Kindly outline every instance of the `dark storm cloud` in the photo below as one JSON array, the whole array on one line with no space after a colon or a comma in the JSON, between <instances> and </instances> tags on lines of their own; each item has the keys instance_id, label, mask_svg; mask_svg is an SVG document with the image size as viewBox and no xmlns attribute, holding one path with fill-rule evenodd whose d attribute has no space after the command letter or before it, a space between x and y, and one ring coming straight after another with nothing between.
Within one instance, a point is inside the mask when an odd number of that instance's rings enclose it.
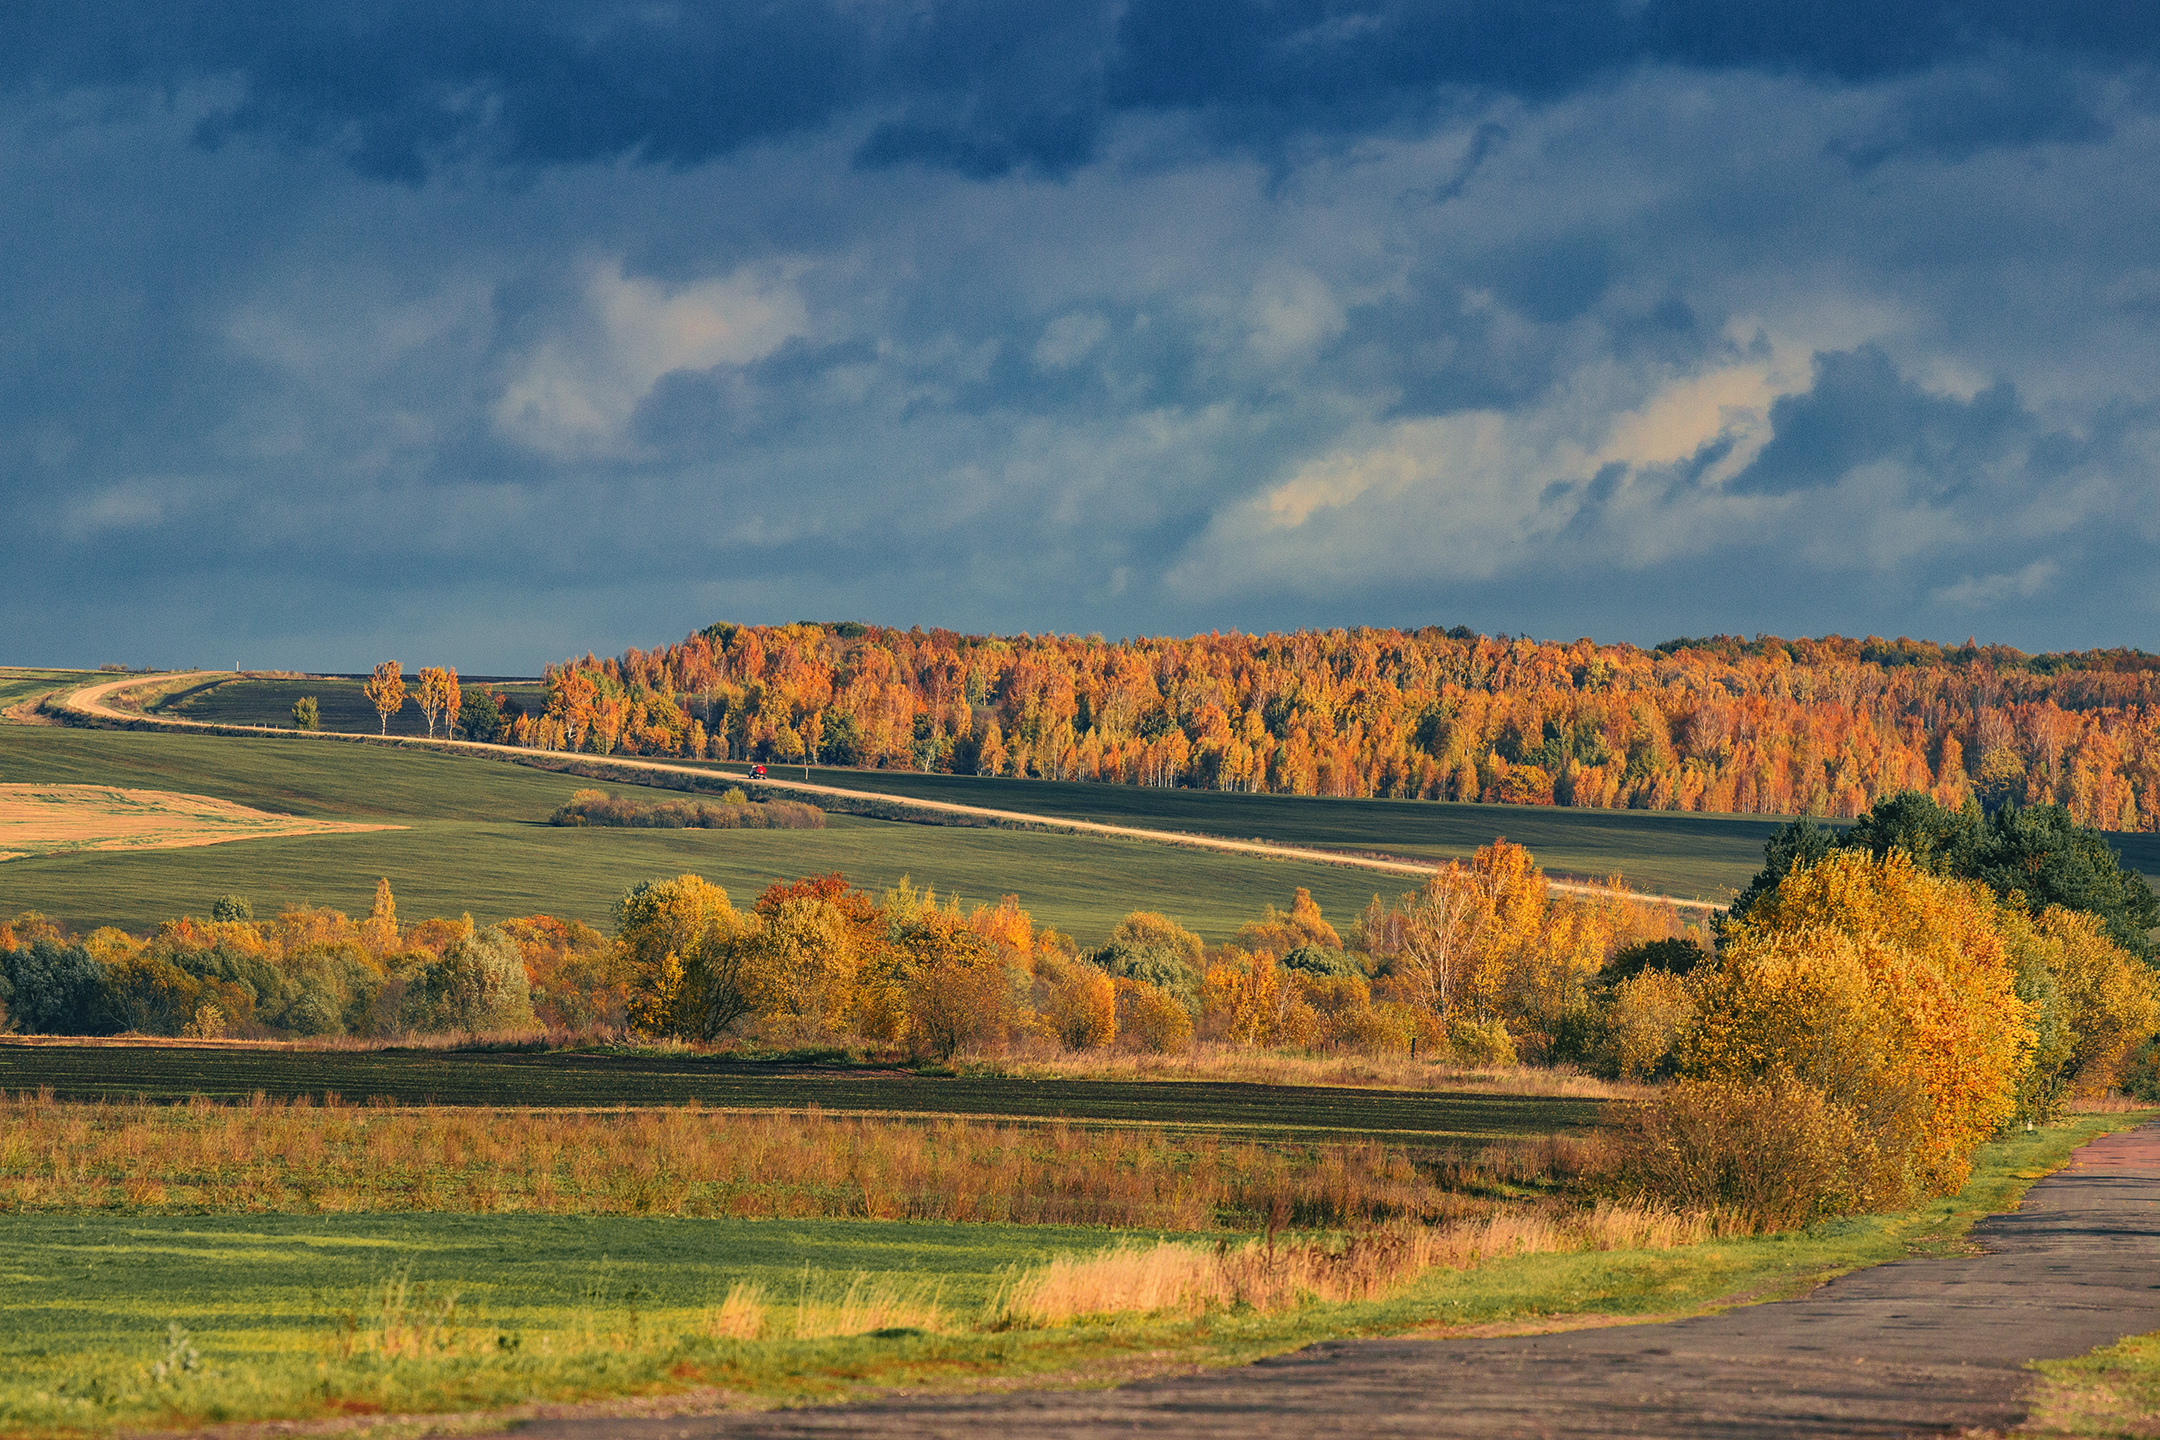
<instances>
[{"instance_id":1,"label":"dark storm cloud","mask_svg":"<svg viewBox=\"0 0 2160 1440\"><path fill-rule=\"evenodd\" d=\"M13 539L0 625L49 661L193 660L351 667L418 639L492 671L674 635L710 620L846 613L981 629L1155 630L1398 621L1653 640L1684 630L1985 629L2019 644L2153 643L2153 476L2160 461L2160 146L2153 27L2143 6L2010 4L1221 0L796 4L14 7L0 61L0 381L0 528Z\"/></svg>"},{"instance_id":2,"label":"dark storm cloud","mask_svg":"<svg viewBox=\"0 0 2160 1440\"><path fill-rule=\"evenodd\" d=\"M1997 384L1967 400L1930 394L1901 373L1879 347L1868 345L1853 351L1815 356L1813 386L1808 392L1780 397L1769 409L1774 435L1755 460L1728 485L1729 493L1779 495L1832 485L1863 466L1893 461L1944 493L2000 456L2030 428L2034 419L2021 409L2012 385Z\"/></svg>"},{"instance_id":3,"label":"dark storm cloud","mask_svg":"<svg viewBox=\"0 0 2160 1440\"><path fill-rule=\"evenodd\" d=\"M856 151L863 165L924 163L987 179L1022 167L1063 174L1093 158L1106 117L1130 111L1197 109L1231 113L1233 138L1386 125L1459 92L1550 98L1643 62L1803 73L1862 81L2009 50L2150 61L2160 48L2148 6L2121 0L2054 5L1790 0L1738 7L1722 0L1394 0L1137 0L1125 5L1054 0L867 6L762 0L652 6L399 0L286 9L201 2L95 8L51 2L13 7L5 75L32 86L236 81L240 94L200 122L205 142L254 133L337 152L364 174L415 180L443 161L478 155L512 164L574 164L625 157L686 166L821 126L862 107L892 109ZM2025 138L2089 133L2097 122L2056 75L2035 68L2005 84L1990 74L1949 81L1915 98L1885 133L1855 142L1864 156L1904 143L1957 147L2000 133Z\"/></svg>"}]
</instances>

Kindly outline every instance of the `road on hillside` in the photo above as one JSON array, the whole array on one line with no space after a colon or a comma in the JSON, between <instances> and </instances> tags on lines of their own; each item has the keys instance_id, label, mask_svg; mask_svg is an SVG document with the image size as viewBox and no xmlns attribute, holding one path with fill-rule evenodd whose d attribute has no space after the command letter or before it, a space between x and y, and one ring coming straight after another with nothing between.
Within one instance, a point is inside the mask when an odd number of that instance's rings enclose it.
<instances>
[{"instance_id":1,"label":"road on hillside","mask_svg":"<svg viewBox=\"0 0 2160 1440\"><path fill-rule=\"evenodd\" d=\"M822 795L944 814L988 819L1076 833L1102 835L1287 860L1310 861L1407 876L1428 877L1436 867L1431 863L1355 855L1337 851L1256 841L1247 841L982 807L832 786L767 776L755 783L808 795ZM78 689L60 702L63 708L88 717L130 725L262 734L361 743L375 742L379 737L298 731L276 727L205 723L168 716L151 716L114 709L107 701L117 690L179 679L209 680L225 672L193 672L113 681ZM1554 891L1609 896L1709 913L1724 908L1707 902L1559 881L1547 881ZM586 760L631 771L720 779L721 773L700 767L618 756L580 756ZM538 753L524 748L475 742L399 737L395 744L530 760Z\"/></svg>"},{"instance_id":2,"label":"road on hillside","mask_svg":"<svg viewBox=\"0 0 2160 1440\"><path fill-rule=\"evenodd\" d=\"M2035 1184L2019 1212L1986 1219L1971 1232L1981 1254L1896 1262L1833 1280L1806 1297L1676 1322L1503 1339L1395 1339L1328 1343L1238 1369L1146 1381L1107 1391L906 1398L861 1406L697 1418L545 1420L520 1427L520 1440L721 1440L725 1437L873 1437L888 1440L994 1435L1001 1440L1083 1440L1118 1435L1310 1440L1312 1436L1585 1437L1649 1436L1753 1440L1953 1434L1970 1427L2011 1427L2023 1418L2033 1359L2069 1357L2160 1326L2160 1125L2087 1144L2068 1169Z\"/></svg>"}]
</instances>

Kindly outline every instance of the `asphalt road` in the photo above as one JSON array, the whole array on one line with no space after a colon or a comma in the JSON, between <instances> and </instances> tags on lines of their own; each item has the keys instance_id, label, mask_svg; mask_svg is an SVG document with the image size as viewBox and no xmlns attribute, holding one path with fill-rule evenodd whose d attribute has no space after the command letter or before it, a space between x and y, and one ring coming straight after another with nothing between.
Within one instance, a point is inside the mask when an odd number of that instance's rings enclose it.
<instances>
[{"instance_id":1,"label":"asphalt road","mask_svg":"<svg viewBox=\"0 0 2160 1440\"><path fill-rule=\"evenodd\" d=\"M1851 1274L1802 1297L1690 1320L1507 1339L1351 1341L1325 1344L1242 1368L1144 1381L1107 1391L903 1398L856 1406L694 1418L553 1420L522 1427L525 1440L704 1440L725 1437L1040 1437L1175 1436L1310 1440L1318 1436L1521 1437L1880 1437L1955 1433L1970 1427L2010 1427L2023 1418L2033 1359L2069 1357L2160 1326L2160 1125L2088 1144L2069 1168L2034 1185L2020 1211L1986 1219L1971 1232L1982 1254L1902 1261Z\"/></svg>"}]
</instances>

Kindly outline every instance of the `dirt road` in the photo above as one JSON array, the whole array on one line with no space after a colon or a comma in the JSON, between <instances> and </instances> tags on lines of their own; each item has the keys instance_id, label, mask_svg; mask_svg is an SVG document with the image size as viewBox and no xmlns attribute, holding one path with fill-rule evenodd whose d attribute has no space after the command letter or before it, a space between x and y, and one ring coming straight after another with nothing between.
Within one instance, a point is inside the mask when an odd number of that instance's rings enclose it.
<instances>
[{"instance_id":1,"label":"dirt road","mask_svg":"<svg viewBox=\"0 0 2160 1440\"><path fill-rule=\"evenodd\" d=\"M1431 875L1434 864L1347 854L1342 852L1254 841L1244 841L913 798L767 776L758 784L808 795L823 795L929 812L1037 826L1074 833L1102 835L1278 859L1322 863L1413 877ZM137 677L81 688L61 702L65 708L90 717L130 724L278 735L293 739L300 733L286 728L206 724L166 716L150 717L113 708L106 700L117 690L152 682ZM530 759L538 752L516 747L458 741L403 738L397 744ZM714 777L711 769L632 757L583 757L632 771ZM1632 892L1620 892L1624 898L1708 914L1722 908L1707 902ZM1612 895L1608 888L1550 880L1553 890L1570 893ZM375 737L322 734L308 737L345 743L375 741ZM221 672L201 672L197 676L154 676L156 683L183 678L210 680Z\"/></svg>"},{"instance_id":2,"label":"dirt road","mask_svg":"<svg viewBox=\"0 0 2160 1440\"><path fill-rule=\"evenodd\" d=\"M725 1437L874 1437L878 1440L995 1436L999 1440L1084 1440L1119 1435L1305 1440L1320 1436L1583 1437L1651 1436L1753 1440L1953 1434L1970 1427L2011 1427L2023 1417L2033 1359L2071 1357L2129 1334L2160 1329L2160 1125L2088 1144L2070 1168L2036 1184L2019 1212L1987 1219L1971 1233L1984 1254L1897 1262L1843 1277L1798 1300L1758 1305L1691 1320L1508 1339L1408 1339L1335 1342L1238 1369L1146 1381L1107 1391L909 1398L862 1406L703 1418L541 1421L521 1428L521 1440L721 1440Z\"/></svg>"}]
</instances>

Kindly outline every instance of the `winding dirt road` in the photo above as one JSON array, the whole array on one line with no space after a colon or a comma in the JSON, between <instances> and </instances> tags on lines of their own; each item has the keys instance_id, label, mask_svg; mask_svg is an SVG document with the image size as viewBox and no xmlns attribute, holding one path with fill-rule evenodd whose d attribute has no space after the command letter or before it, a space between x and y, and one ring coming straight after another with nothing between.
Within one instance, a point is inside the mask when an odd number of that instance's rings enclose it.
<instances>
[{"instance_id":1,"label":"winding dirt road","mask_svg":"<svg viewBox=\"0 0 2160 1440\"><path fill-rule=\"evenodd\" d=\"M1334 851L1256 841L1245 841L921 799L767 776L758 784L792 792L873 802L932 813L980 818L1082 834L1093 834L1276 859L1327 864L1420 878L1433 873L1433 863L1355 855ZM312 738L345 743L382 743L377 737L299 732L287 728L217 724L118 710L107 702L115 692L131 687L182 680L211 681L230 672L194 672L106 682L77 690L59 702L62 708L86 717L132 725ZM536 752L518 747L461 741L401 738L395 744L529 760ZM642 758L582 757L629 771L713 777L713 770ZM1620 892L1623 899L1708 913L1723 908L1710 903L1639 892ZM1612 895L1608 888L1563 881L1548 881L1553 889L1566 893Z\"/></svg>"},{"instance_id":2,"label":"winding dirt road","mask_svg":"<svg viewBox=\"0 0 2160 1440\"><path fill-rule=\"evenodd\" d=\"M693 1418L546 1420L520 1427L524 1440L808 1440L844 1436L894 1440L994 1436L1001 1440L1092 1440L1106 1436L1219 1437L1223 1440L1311 1440L1315 1436L1526 1437L1685 1437L1689 1440L1789 1440L1955 1434L1972 1427L2011 1428L2024 1418L2034 1359L2066 1358L2160 1326L2160 1125L2087 1144L2068 1168L2035 1184L2019 1211L1986 1219L1971 1232L1981 1254L1895 1262L1838 1278L1804 1297L1687 1320L1504 1339L1392 1339L1329 1343L1236 1369L1145 1381L1106 1391L899 1398L869 1405Z\"/></svg>"}]
</instances>

